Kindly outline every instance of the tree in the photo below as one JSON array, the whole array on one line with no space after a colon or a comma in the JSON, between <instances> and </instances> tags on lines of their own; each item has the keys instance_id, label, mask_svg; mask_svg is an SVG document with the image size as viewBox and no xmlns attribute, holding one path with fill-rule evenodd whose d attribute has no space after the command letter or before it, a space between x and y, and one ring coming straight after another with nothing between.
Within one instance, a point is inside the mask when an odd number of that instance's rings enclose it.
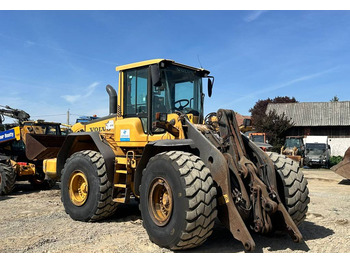
<instances>
[{"instance_id":1,"label":"tree","mask_svg":"<svg viewBox=\"0 0 350 262\"><path fill-rule=\"evenodd\" d=\"M291 119L287 117L284 113L282 115L278 115L275 110L273 110L268 113L264 118L264 120L259 127L259 132L266 133L266 136L270 144L273 146L272 151L279 152L281 148L284 144L286 132L289 129L294 125L291 121Z\"/></svg>"},{"instance_id":2,"label":"tree","mask_svg":"<svg viewBox=\"0 0 350 262\"><path fill-rule=\"evenodd\" d=\"M297 103L298 101L293 97L291 98L287 96L282 97L278 96L273 99L268 98L264 100L258 100L254 106L254 107L249 110L250 114L251 112L253 126L256 128L260 127L263 123L266 116L266 112L267 106L270 103Z\"/></svg>"},{"instance_id":3,"label":"tree","mask_svg":"<svg viewBox=\"0 0 350 262\"><path fill-rule=\"evenodd\" d=\"M339 98L335 95L330 101L331 102L339 102Z\"/></svg>"},{"instance_id":4,"label":"tree","mask_svg":"<svg viewBox=\"0 0 350 262\"><path fill-rule=\"evenodd\" d=\"M287 96L282 97L278 96L273 99L268 98L264 100L258 100L254 106L254 107L249 110L252 116L252 123L254 127L258 132L262 132L266 133L267 138L269 142L273 147L275 151L279 152L280 147L284 144L285 134L288 129L293 126L290 119L287 118L284 114L280 116L274 111L266 114L266 110L269 103L297 103L298 101L293 97L291 98Z\"/></svg>"}]
</instances>

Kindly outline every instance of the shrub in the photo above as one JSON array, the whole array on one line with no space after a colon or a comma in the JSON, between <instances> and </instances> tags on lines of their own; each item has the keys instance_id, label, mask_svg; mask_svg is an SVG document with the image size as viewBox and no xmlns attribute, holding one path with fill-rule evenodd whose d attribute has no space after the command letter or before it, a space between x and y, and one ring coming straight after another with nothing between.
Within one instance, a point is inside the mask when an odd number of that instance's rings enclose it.
<instances>
[{"instance_id":1,"label":"shrub","mask_svg":"<svg viewBox=\"0 0 350 262\"><path fill-rule=\"evenodd\" d=\"M343 160L343 157L341 156L331 156L329 162L329 166L331 167L337 164Z\"/></svg>"}]
</instances>

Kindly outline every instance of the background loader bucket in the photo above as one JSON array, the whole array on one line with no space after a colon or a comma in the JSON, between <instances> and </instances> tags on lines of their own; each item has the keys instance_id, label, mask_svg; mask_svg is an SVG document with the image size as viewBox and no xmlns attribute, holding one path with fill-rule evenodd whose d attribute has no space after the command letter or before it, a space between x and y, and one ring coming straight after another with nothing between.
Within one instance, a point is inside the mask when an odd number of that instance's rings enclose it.
<instances>
[{"instance_id":1,"label":"background loader bucket","mask_svg":"<svg viewBox=\"0 0 350 262\"><path fill-rule=\"evenodd\" d=\"M26 133L26 155L29 160L34 160L32 159L41 160L52 158L56 158L59 151L66 137L64 136L49 135L37 134L32 134L28 133L27 135Z\"/></svg>"},{"instance_id":2,"label":"background loader bucket","mask_svg":"<svg viewBox=\"0 0 350 262\"><path fill-rule=\"evenodd\" d=\"M343 160L339 163L331 168L331 170L347 179L350 179L350 146L345 153Z\"/></svg>"}]
</instances>

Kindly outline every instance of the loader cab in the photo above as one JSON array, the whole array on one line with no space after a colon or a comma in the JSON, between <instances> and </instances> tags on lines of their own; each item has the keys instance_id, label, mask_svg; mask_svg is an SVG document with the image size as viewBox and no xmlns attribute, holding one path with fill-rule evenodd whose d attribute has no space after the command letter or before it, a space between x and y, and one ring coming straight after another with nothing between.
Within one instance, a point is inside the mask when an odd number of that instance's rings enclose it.
<instances>
[{"instance_id":1,"label":"loader cab","mask_svg":"<svg viewBox=\"0 0 350 262\"><path fill-rule=\"evenodd\" d=\"M156 115L162 114L166 115L182 113L186 114L193 123L203 123L203 77L208 77L209 71L202 69L194 68L176 63L170 60L153 60L144 62L132 64L116 68L120 71L120 77L119 94L122 94L120 104L123 118L137 117L141 120L144 132L148 135L165 133L164 129L157 127L153 124L156 120ZM209 84L211 92L212 86Z\"/></svg>"}]
</instances>

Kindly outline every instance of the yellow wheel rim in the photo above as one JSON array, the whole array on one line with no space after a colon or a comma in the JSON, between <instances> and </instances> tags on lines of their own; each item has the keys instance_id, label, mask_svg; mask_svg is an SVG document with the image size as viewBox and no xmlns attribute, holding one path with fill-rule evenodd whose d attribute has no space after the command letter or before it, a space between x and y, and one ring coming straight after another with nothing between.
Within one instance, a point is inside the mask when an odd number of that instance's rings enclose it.
<instances>
[{"instance_id":1,"label":"yellow wheel rim","mask_svg":"<svg viewBox=\"0 0 350 262\"><path fill-rule=\"evenodd\" d=\"M84 173L80 171L76 171L71 174L69 182L69 190L68 188L70 198L72 203L77 206L81 206L86 202L88 195L88 182L86 177Z\"/></svg>"},{"instance_id":2,"label":"yellow wheel rim","mask_svg":"<svg viewBox=\"0 0 350 262\"><path fill-rule=\"evenodd\" d=\"M148 201L151 217L155 224L159 226L165 226L169 221L172 214L173 205L173 201L172 192L170 187L166 180L162 178L156 178L152 181L149 193L149 201Z\"/></svg>"}]
</instances>

